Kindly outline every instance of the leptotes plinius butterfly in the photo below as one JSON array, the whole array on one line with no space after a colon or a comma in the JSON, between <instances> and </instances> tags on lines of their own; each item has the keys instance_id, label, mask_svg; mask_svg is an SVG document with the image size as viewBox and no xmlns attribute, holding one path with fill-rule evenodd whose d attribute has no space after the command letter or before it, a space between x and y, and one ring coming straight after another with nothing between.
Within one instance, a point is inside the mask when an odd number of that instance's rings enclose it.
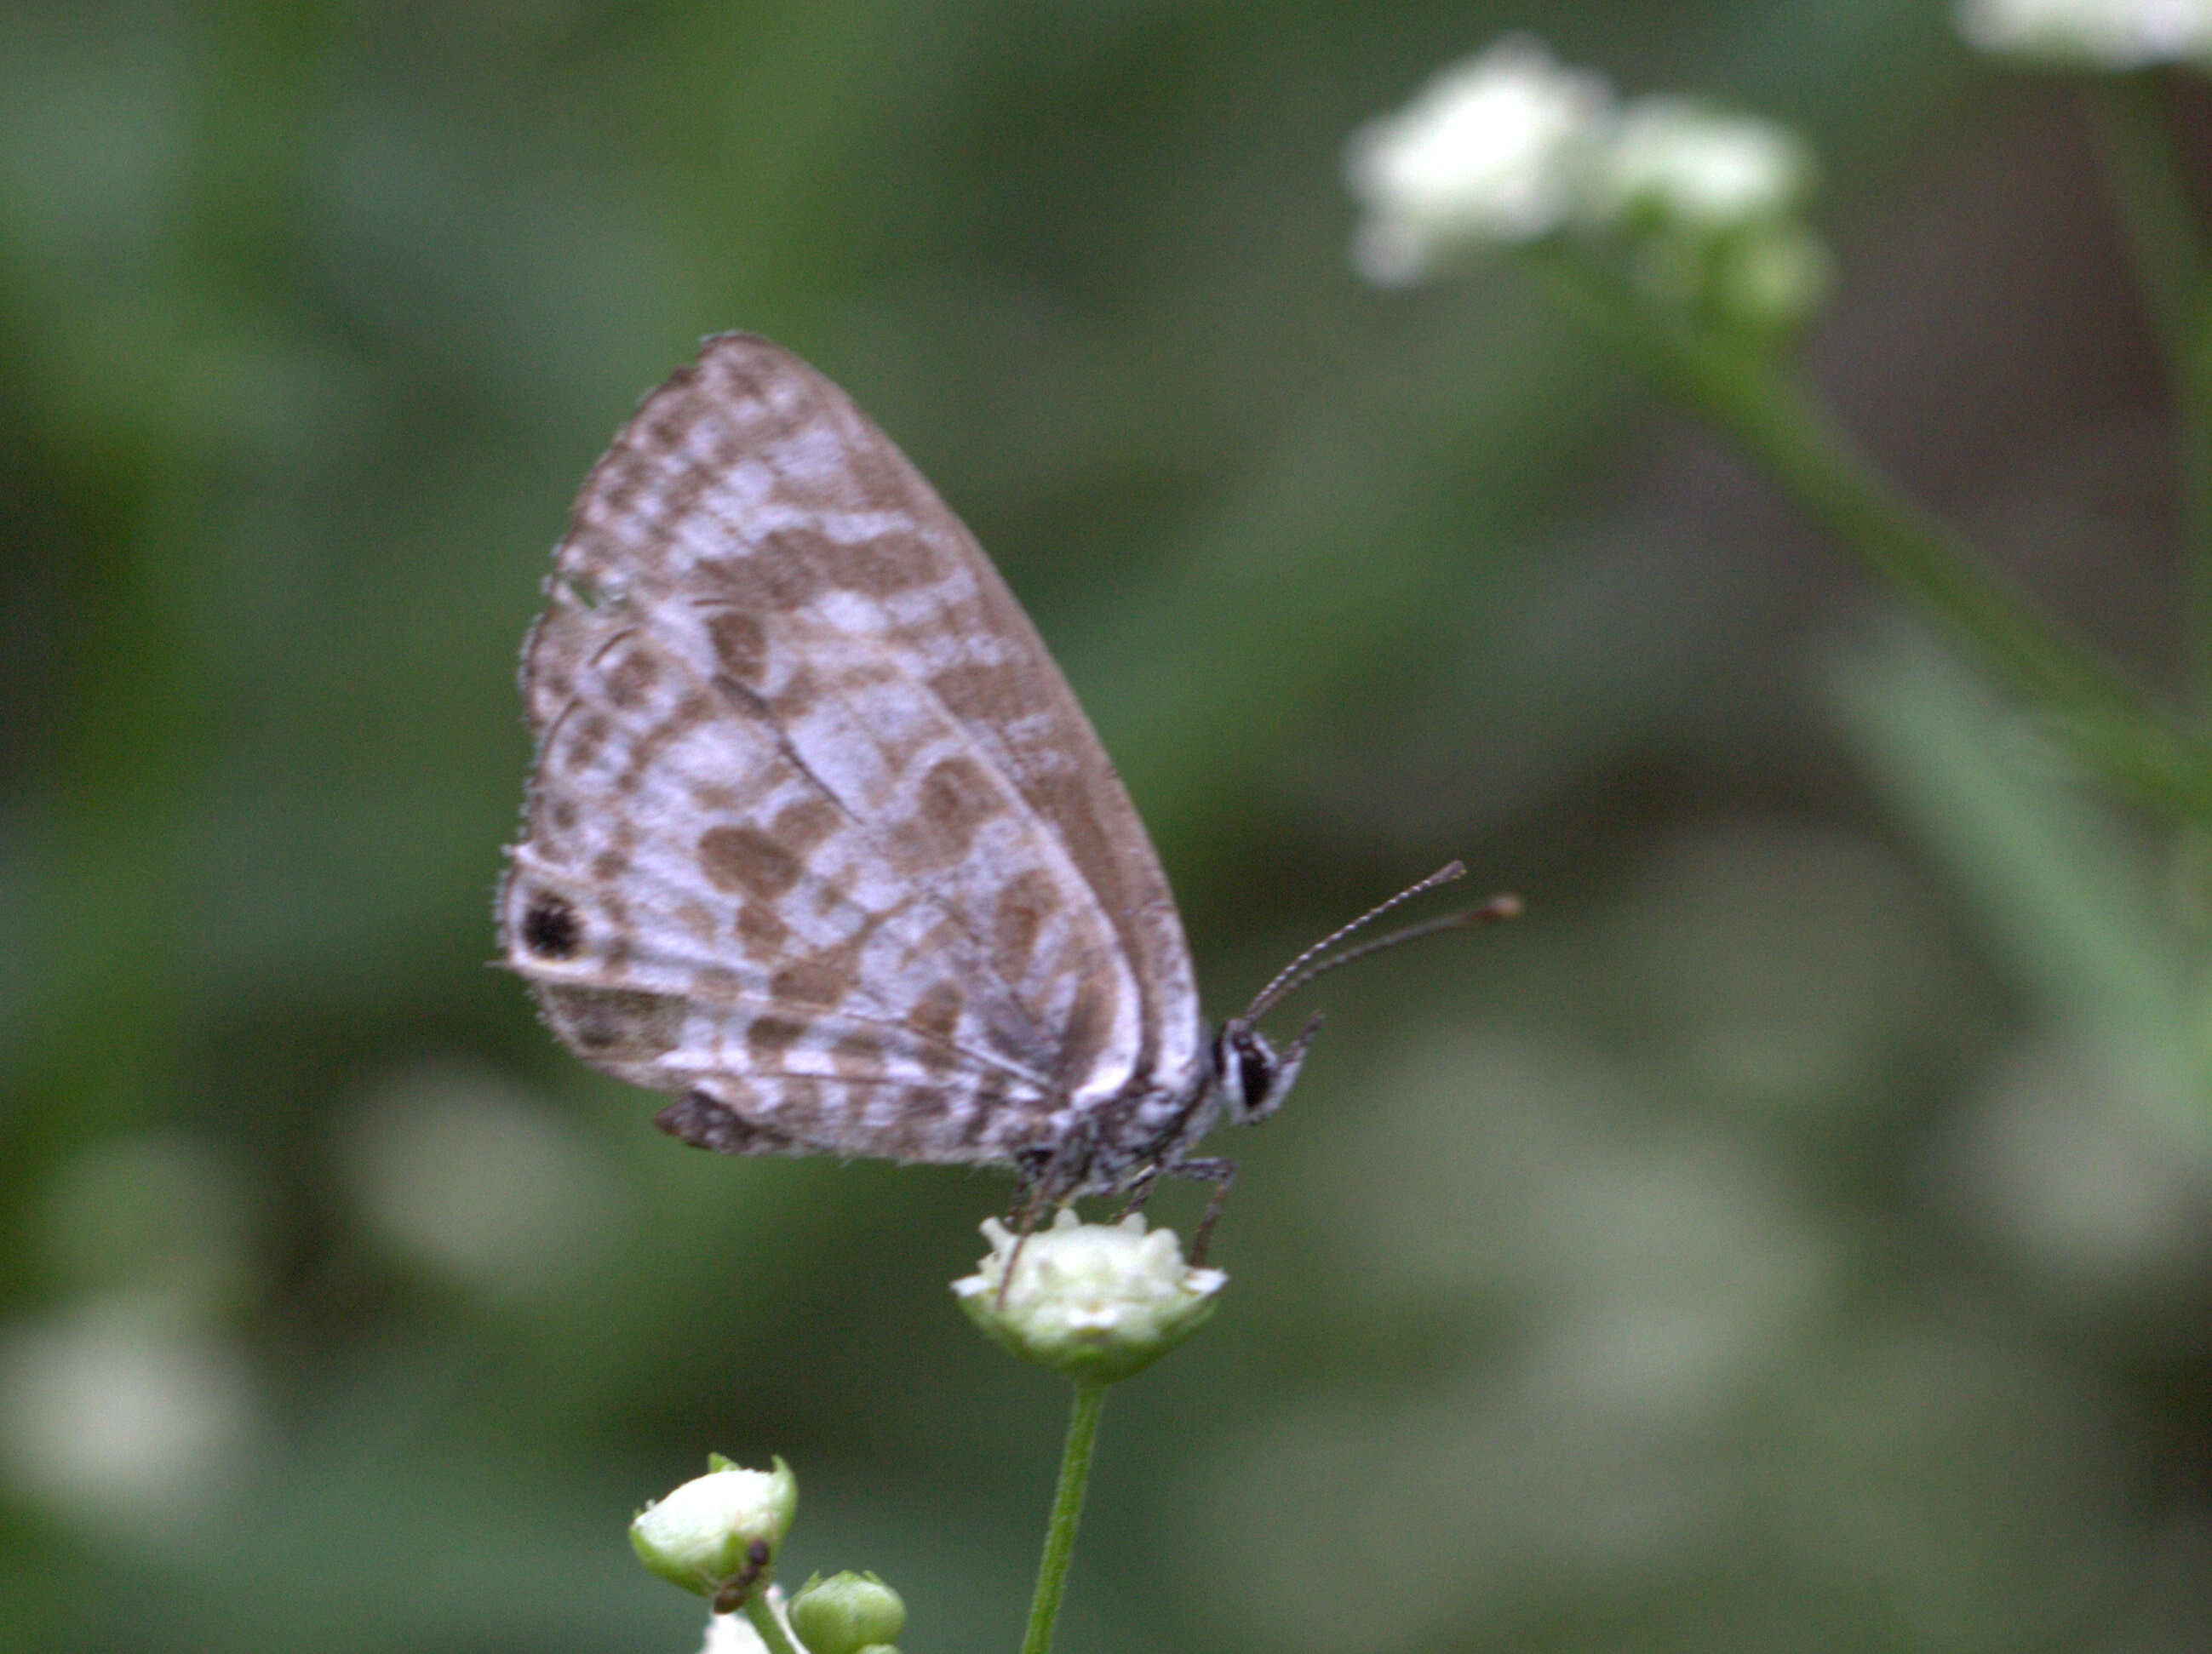
<instances>
[{"instance_id":1,"label":"leptotes plinius butterfly","mask_svg":"<svg viewBox=\"0 0 2212 1654\"><path fill-rule=\"evenodd\" d=\"M617 1077L674 1098L656 1123L688 1142L734 1154L824 1152L917 1161L1011 1164L1035 1204L1142 1187L1161 1171L1226 1182L1232 1166L1188 1152L1216 1121L1264 1118L1291 1088L1312 1028L1277 1052L1252 1021L1313 968L1316 949L1209 1038L1180 920L1146 833L1064 678L975 541L893 445L832 383L773 343L722 335L645 401L583 484L524 656L523 688L538 757L499 909L506 962L530 980L550 1027L577 1056Z\"/></svg>"}]
</instances>

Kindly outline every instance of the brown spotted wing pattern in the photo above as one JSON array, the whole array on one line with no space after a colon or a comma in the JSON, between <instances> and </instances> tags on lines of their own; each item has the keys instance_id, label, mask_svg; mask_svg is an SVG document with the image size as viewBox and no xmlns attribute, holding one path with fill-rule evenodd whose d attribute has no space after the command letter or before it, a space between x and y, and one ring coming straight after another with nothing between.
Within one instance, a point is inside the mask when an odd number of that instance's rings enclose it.
<instances>
[{"instance_id":1,"label":"brown spotted wing pattern","mask_svg":"<svg viewBox=\"0 0 2212 1654\"><path fill-rule=\"evenodd\" d=\"M676 1100L659 1120L686 1140L733 1154L827 1151L915 1161L1057 1163L1060 1192L1124 1180L1128 1161L1194 1113L1207 1088L1207 1050L1183 933L1150 841L1071 690L975 541L891 443L832 383L765 340L725 335L646 400L583 485L525 654L522 684L538 754L499 910L506 962L529 979L551 1027L586 1062ZM1089 1167L1091 1142L1122 1145Z\"/></svg>"}]
</instances>

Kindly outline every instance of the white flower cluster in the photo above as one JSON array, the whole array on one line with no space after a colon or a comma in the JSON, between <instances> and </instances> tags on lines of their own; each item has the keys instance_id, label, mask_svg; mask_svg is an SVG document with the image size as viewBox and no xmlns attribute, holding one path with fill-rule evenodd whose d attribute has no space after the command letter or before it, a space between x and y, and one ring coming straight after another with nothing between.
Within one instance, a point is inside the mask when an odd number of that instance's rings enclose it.
<instances>
[{"instance_id":1,"label":"white flower cluster","mask_svg":"<svg viewBox=\"0 0 2212 1654\"><path fill-rule=\"evenodd\" d=\"M1653 95L1629 104L1613 124L1594 184L1600 215L1640 214L1719 231L1787 215L1800 207L1810 191L1813 171L1810 155L1796 136L1773 123L1753 117L1714 113L1686 99Z\"/></svg>"},{"instance_id":2,"label":"white flower cluster","mask_svg":"<svg viewBox=\"0 0 2212 1654\"><path fill-rule=\"evenodd\" d=\"M1442 257L1467 244L1524 241L1557 230L1572 211L1590 160L1593 134L1612 105L1611 89L1595 75L1564 69L1534 39L1516 35L1439 73L1409 107L1356 130L1347 148L1346 167L1351 188L1369 211L1355 240L1354 260L1361 273L1379 285L1404 285L1428 275Z\"/></svg>"},{"instance_id":3,"label":"white flower cluster","mask_svg":"<svg viewBox=\"0 0 2212 1654\"><path fill-rule=\"evenodd\" d=\"M2185 62L2212 68L2212 0L1963 0L1956 13L1959 30L1970 43L1988 51L2057 64L2111 70L2138 69L2159 64Z\"/></svg>"},{"instance_id":4,"label":"white flower cluster","mask_svg":"<svg viewBox=\"0 0 2212 1654\"><path fill-rule=\"evenodd\" d=\"M1166 1228L1147 1232L1142 1215L1132 1214L1112 1224L1085 1224L1064 1208L1051 1227L1021 1235L989 1219L981 1226L992 1247L975 1274L951 1283L961 1306L983 1331L1012 1353L1085 1382L1111 1383L1140 1370L1188 1336L1212 1312L1227 1278L1222 1271L1186 1264L1176 1234Z\"/></svg>"},{"instance_id":5,"label":"white flower cluster","mask_svg":"<svg viewBox=\"0 0 2212 1654\"><path fill-rule=\"evenodd\" d=\"M1757 320L1786 322L1807 312L1826 290L1826 256L1800 218L1814 179L1810 155L1793 133L1758 118L1719 114L1684 99L1653 95L1620 105L1602 77L1560 65L1538 41L1516 35L1439 73L1407 108L1358 128L1346 148L1346 179L1364 211L1352 245L1355 267L1376 285L1403 286L1421 280L1487 246L1517 245L1570 230L1622 245L1638 281L1656 296Z\"/></svg>"}]
</instances>

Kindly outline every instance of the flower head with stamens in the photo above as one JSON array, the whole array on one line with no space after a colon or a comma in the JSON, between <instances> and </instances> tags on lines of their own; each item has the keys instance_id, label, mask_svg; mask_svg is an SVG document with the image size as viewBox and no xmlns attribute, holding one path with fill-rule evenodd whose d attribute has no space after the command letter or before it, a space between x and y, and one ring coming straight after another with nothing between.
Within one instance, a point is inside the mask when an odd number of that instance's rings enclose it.
<instances>
[{"instance_id":1,"label":"flower head with stamens","mask_svg":"<svg viewBox=\"0 0 2212 1654\"><path fill-rule=\"evenodd\" d=\"M1113 1224L1085 1224L1064 1209L1050 1227L1021 1237L993 1219L981 1227L993 1248L975 1274L952 1283L963 1308L981 1330L1011 1352L1087 1384L1109 1384L1141 1370L1188 1337L1212 1313L1227 1276L1220 1270L1188 1265L1176 1233L1165 1229L1147 1232L1142 1216L1133 1214Z\"/></svg>"}]
</instances>

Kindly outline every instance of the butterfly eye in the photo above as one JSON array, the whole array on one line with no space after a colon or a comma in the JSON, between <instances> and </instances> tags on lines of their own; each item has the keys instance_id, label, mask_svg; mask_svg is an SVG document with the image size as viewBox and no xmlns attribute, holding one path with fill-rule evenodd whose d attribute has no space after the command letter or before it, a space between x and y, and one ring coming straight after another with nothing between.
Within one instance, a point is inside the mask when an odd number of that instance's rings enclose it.
<instances>
[{"instance_id":1,"label":"butterfly eye","mask_svg":"<svg viewBox=\"0 0 2212 1654\"><path fill-rule=\"evenodd\" d=\"M1237 1105L1242 1112L1255 1112L1266 1103L1279 1072L1274 1053L1260 1035L1249 1033L1236 1035L1231 1044L1236 1069Z\"/></svg>"}]
</instances>

